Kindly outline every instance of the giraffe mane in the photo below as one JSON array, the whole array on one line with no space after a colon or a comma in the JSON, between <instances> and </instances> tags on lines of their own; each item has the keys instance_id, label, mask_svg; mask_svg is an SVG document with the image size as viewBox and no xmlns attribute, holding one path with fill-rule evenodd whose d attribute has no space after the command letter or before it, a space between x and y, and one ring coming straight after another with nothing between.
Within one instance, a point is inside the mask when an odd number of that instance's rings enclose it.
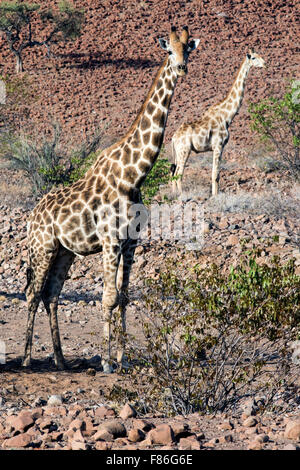
<instances>
[{"instance_id":1,"label":"giraffe mane","mask_svg":"<svg viewBox=\"0 0 300 470\"><path fill-rule=\"evenodd\" d=\"M111 149L118 146L123 143L127 139L137 126L139 122L141 116L144 112L152 96L162 71L166 65L167 61L168 61L168 57L167 56L161 65L154 78L151 86L146 98L143 103L135 119L126 133L121 139L108 148Z\"/></svg>"},{"instance_id":2,"label":"giraffe mane","mask_svg":"<svg viewBox=\"0 0 300 470\"><path fill-rule=\"evenodd\" d=\"M245 63L246 57L241 64L239 68L234 77L233 83L228 93L227 93L226 97L219 102L211 106L213 107L217 107L221 105L225 102L235 86L236 82L237 79L242 67L244 66L244 61Z\"/></svg>"}]
</instances>

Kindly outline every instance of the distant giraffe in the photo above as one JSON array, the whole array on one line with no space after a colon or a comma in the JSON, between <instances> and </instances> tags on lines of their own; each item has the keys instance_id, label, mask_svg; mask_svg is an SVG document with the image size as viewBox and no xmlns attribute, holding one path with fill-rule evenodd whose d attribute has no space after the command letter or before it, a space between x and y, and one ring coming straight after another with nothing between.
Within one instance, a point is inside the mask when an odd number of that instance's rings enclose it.
<instances>
[{"instance_id":1,"label":"distant giraffe","mask_svg":"<svg viewBox=\"0 0 300 470\"><path fill-rule=\"evenodd\" d=\"M184 28L179 39L173 26L168 39L159 39L161 47L169 53L160 67L138 115L126 135L118 142L101 152L95 163L83 177L72 185L44 196L30 215L28 226L29 262L26 291L28 315L25 350L23 365L29 367L31 359L32 338L35 315L41 298L49 316L54 352L54 360L57 367L62 370L65 366L61 345L57 317L58 299L69 269L76 255L85 256L103 251L104 283L102 305L104 325L104 335L107 344L106 351L102 359L103 370L108 373L112 372L111 351L111 326L113 310L119 305L122 331L118 339L117 361L122 364L124 359L125 317L125 309L128 302L127 291L131 267L137 241L128 235L135 219L129 210L137 203L141 203L140 187L157 159L161 148L170 104L178 77L186 75L189 53L199 45L199 39L189 39L188 27ZM116 281L121 258L123 266L119 283Z\"/></svg>"},{"instance_id":2,"label":"distant giraffe","mask_svg":"<svg viewBox=\"0 0 300 470\"><path fill-rule=\"evenodd\" d=\"M191 152L199 153L213 150L212 185L212 196L218 194L219 178L219 166L224 148L229 139L229 133L228 129L233 119L238 112L242 103L246 79L251 67L265 67L265 61L257 54L250 50L243 61L233 85L227 97L221 102L210 107L204 114L201 119L191 123L183 123L174 134L172 138L173 157L174 163L172 167L173 174L175 178L173 182L173 193L178 188L180 194L182 194L182 180L185 166Z\"/></svg>"}]
</instances>

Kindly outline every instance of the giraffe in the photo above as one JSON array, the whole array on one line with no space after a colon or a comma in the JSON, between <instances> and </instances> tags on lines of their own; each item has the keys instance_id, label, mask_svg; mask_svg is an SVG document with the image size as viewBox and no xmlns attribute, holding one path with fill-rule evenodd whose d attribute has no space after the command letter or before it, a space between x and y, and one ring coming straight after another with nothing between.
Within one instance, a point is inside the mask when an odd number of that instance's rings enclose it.
<instances>
[{"instance_id":1,"label":"giraffe","mask_svg":"<svg viewBox=\"0 0 300 470\"><path fill-rule=\"evenodd\" d=\"M233 119L238 112L242 103L244 93L246 78L252 66L257 67L265 67L265 61L256 53L250 50L246 55L237 74L236 78L230 91L225 99L219 103L210 107L204 114L201 119L190 123L183 123L173 135L172 140L173 158L174 162L171 167L174 178L172 185L174 194L178 188L181 196L182 194L182 180L185 166L192 150L197 153L209 151L213 151L212 184L212 196L218 195L219 185L219 166L224 148L229 139L229 133L228 129Z\"/></svg>"},{"instance_id":2,"label":"giraffe","mask_svg":"<svg viewBox=\"0 0 300 470\"><path fill-rule=\"evenodd\" d=\"M124 137L116 143L101 152L93 165L82 178L70 186L45 195L30 214L28 222L28 236L29 266L27 270L27 281L26 292L28 315L23 366L28 367L31 361L32 338L35 315L41 299L48 314L53 345L55 366L59 369L65 369L65 364L60 339L57 316L58 299L68 272L76 256L85 256L103 252L103 283L102 312L104 324L105 351L102 357L103 372L109 373L113 372L113 362L111 357L112 319L119 315L120 329L117 339L117 363L121 366L124 362L124 356L126 325L125 311L129 300L127 292L137 239L130 236L130 229L137 219L130 211L135 204L142 203L140 191L140 187L157 159L161 148L170 104L178 77L186 75L189 54L198 47L199 39L190 39L188 27L184 27L180 36L177 35L176 28L172 26L168 39L159 38L160 45L168 54L159 69L143 104L136 118Z\"/></svg>"}]
</instances>

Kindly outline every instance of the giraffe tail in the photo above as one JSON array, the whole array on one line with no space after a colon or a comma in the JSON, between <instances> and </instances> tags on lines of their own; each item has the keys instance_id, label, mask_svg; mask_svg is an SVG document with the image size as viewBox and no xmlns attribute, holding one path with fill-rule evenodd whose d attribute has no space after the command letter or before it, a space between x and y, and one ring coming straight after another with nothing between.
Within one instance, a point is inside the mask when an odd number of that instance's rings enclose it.
<instances>
[{"instance_id":1,"label":"giraffe tail","mask_svg":"<svg viewBox=\"0 0 300 470\"><path fill-rule=\"evenodd\" d=\"M26 273L27 283L24 289L24 292L26 292L33 279L33 271L31 267L29 267L26 269Z\"/></svg>"},{"instance_id":2,"label":"giraffe tail","mask_svg":"<svg viewBox=\"0 0 300 470\"><path fill-rule=\"evenodd\" d=\"M174 163L172 163L170 169L172 176L174 176L176 169L177 165L176 164L176 153L173 138L172 140L172 159Z\"/></svg>"}]
</instances>

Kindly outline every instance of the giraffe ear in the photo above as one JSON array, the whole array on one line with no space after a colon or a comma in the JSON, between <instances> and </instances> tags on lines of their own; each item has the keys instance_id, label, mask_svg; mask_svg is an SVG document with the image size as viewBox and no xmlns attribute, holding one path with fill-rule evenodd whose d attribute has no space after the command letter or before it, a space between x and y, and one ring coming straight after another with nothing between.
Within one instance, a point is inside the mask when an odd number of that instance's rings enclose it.
<instances>
[{"instance_id":1,"label":"giraffe ear","mask_svg":"<svg viewBox=\"0 0 300 470\"><path fill-rule=\"evenodd\" d=\"M160 45L162 48L163 49L168 51L169 50L169 46L168 42L164 39L163 38L159 38L159 41Z\"/></svg>"},{"instance_id":2,"label":"giraffe ear","mask_svg":"<svg viewBox=\"0 0 300 470\"><path fill-rule=\"evenodd\" d=\"M200 39L191 39L193 40L189 41L188 46L188 51L190 52L196 49L198 46L200 42Z\"/></svg>"}]
</instances>

